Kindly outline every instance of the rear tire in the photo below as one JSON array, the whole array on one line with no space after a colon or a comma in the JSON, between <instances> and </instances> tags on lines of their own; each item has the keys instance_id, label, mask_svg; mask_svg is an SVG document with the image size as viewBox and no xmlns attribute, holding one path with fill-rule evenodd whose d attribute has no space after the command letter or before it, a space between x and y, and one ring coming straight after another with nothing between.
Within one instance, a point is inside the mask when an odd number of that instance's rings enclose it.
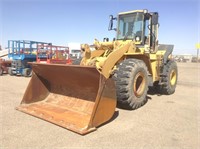
<instances>
[{"instance_id":1,"label":"rear tire","mask_svg":"<svg viewBox=\"0 0 200 149\"><path fill-rule=\"evenodd\" d=\"M178 74L178 70L177 65L175 61L169 60L165 66L164 64L163 71L163 76L161 78L161 82L160 84L162 85L156 85L156 89L158 90L160 94L170 95L174 93L175 91L176 86L177 84Z\"/></svg>"},{"instance_id":2,"label":"rear tire","mask_svg":"<svg viewBox=\"0 0 200 149\"><path fill-rule=\"evenodd\" d=\"M120 64L116 72L117 74L115 79L116 85L117 97L118 103L118 107L125 109L128 109L133 110L138 108L144 105L147 101L147 97L148 83L148 79L147 68L144 62L140 60L134 59L126 59Z\"/></svg>"}]
</instances>

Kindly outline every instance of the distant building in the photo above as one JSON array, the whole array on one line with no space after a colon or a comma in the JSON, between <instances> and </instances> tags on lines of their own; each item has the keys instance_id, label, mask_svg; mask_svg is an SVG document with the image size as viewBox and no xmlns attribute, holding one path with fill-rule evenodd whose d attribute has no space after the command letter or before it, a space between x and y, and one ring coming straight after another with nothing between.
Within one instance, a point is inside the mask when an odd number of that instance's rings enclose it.
<instances>
[{"instance_id":1,"label":"distant building","mask_svg":"<svg viewBox=\"0 0 200 149\"><path fill-rule=\"evenodd\" d=\"M179 55L174 55L174 59L178 62L191 62L193 57L193 55L191 54L183 54Z\"/></svg>"},{"instance_id":2,"label":"distant building","mask_svg":"<svg viewBox=\"0 0 200 149\"><path fill-rule=\"evenodd\" d=\"M81 47L80 43L68 43L67 45L69 48L69 53L72 58L76 58L79 59L81 55L81 49L80 45Z\"/></svg>"}]
</instances>

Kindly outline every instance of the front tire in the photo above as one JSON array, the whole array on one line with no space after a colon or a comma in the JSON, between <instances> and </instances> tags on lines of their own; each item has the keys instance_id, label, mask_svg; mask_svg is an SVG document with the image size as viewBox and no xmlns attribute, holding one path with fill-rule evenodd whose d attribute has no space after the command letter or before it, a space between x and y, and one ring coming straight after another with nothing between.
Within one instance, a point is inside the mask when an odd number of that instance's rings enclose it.
<instances>
[{"instance_id":1,"label":"front tire","mask_svg":"<svg viewBox=\"0 0 200 149\"><path fill-rule=\"evenodd\" d=\"M140 60L134 59L126 59L120 64L116 73L117 73L115 80L116 80L116 89L117 93L118 107L125 109L135 110L136 109L144 105L147 101L147 97L148 83L148 79L147 68L144 62Z\"/></svg>"}]
</instances>

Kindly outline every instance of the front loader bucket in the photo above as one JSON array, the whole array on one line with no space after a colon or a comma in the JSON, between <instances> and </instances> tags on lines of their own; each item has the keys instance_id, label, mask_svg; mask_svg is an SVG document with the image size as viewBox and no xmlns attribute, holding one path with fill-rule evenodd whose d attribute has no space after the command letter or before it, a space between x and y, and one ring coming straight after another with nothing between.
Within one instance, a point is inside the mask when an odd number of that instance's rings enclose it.
<instances>
[{"instance_id":1,"label":"front loader bucket","mask_svg":"<svg viewBox=\"0 0 200 149\"><path fill-rule=\"evenodd\" d=\"M112 79L106 79L103 75L98 72L96 68L91 67L55 64L49 64L31 63L33 71L34 72L25 93L21 103L17 110L21 111L45 120L78 133L81 134L85 134L90 132L96 129L96 127L104 123L110 119L113 115L115 111L116 104L115 87L114 83Z\"/></svg>"}]
</instances>

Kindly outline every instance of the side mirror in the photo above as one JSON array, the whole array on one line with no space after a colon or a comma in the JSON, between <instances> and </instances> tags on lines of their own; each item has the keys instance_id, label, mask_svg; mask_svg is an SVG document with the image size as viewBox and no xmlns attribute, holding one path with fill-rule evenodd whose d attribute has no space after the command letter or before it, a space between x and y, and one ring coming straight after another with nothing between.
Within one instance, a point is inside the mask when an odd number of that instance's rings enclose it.
<instances>
[{"instance_id":1,"label":"side mirror","mask_svg":"<svg viewBox=\"0 0 200 149\"><path fill-rule=\"evenodd\" d=\"M155 11L152 15L152 25L157 25L158 23L158 13L156 12Z\"/></svg>"},{"instance_id":2,"label":"side mirror","mask_svg":"<svg viewBox=\"0 0 200 149\"><path fill-rule=\"evenodd\" d=\"M117 18L114 18L113 15L108 16L110 17L110 20L108 30L110 31L111 30L115 30L116 32L116 28L113 28L113 20L117 20Z\"/></svg>"}]
</instances>

